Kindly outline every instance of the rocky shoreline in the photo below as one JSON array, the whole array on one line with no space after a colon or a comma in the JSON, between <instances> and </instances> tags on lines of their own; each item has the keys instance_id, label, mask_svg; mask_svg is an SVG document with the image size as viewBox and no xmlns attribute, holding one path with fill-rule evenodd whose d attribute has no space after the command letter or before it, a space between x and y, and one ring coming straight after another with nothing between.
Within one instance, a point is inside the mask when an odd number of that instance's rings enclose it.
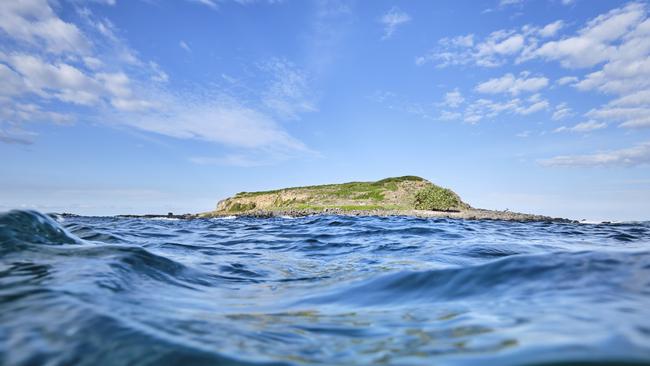
<instances>
[{"instance_id":1,"label":"rocky shoreline","mask_svg":"<svg viewBox=\"0 0 650 366\"><path fill-rule=\"evenodd\" d=\"M386 217L391 216L399 216L423 218L447 218L452 219L506 221L521 222L544 222L567 223L578 223L578 221L564 218L559 218L540 215L482 209L470 209L459 211L436 211L414 210L346 210L331 208L332 209L316 210L293 209L285 210L254 210L242 213L213 212L198 214L181 214L177 215L172 213L165 215L148 214L144 215L118 215L114 217L123 218L173 219L186 220L231 217L267 218L288 217L300 217L326 215L363 217L364 216Z\"/></svg>"},{"instance_id":2,"label":"rocky shoreline","mask_svg":"<svg viewBox=\"0 0 650 366\"><path fill-rule=\"evenodd\" d=\"M381 209L365 210L345 210L334 208L319 210L291 209L287 210L254 210L236 214L225 212L212 212L196 215L197 218L206 218L229 217L235 216L240 217L266 218L281 217L285 216L294 217L300 217L318 215L361 216L402 216L424 218L444 218L474 220L493 220L527 222L550 222L577 223L577 221L564 218L555 218L547 216L521 213L506 211L499 211L483 209L470 209L458 211L437 211L415 210L385 210Z\"/></svg>"}]
</instances>

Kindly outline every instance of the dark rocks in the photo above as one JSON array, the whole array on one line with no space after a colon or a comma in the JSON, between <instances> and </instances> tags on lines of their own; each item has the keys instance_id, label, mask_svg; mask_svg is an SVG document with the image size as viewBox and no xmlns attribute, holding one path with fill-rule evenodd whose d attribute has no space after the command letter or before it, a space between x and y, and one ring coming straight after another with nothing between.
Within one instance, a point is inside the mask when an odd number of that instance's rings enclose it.
<instances>
[{"instance_id":1,"label":"dark rocks","mask_svg":"<svg viewBox=\"0 0 650 366\"><path fill-rule=\"evenodd\" d=\"M526 222L555 222L574 223L577 221L561 218L555 218L546 216L526 214L507 211L498 211L479 209L471 209L459 211L436 211L414 210L384 210L380 209L364 210L345 210L338 208L327 208L322 210L300 209L274 210L253 210L235 214L229 213L213 212L200 215L200 217L223 217L232 216L262 218L267 218L287 216L294 217L301 217L315 215L365 216L405 216L425 218L445 218L475 220L496 220Z\"/></svg>"}]
</instances>

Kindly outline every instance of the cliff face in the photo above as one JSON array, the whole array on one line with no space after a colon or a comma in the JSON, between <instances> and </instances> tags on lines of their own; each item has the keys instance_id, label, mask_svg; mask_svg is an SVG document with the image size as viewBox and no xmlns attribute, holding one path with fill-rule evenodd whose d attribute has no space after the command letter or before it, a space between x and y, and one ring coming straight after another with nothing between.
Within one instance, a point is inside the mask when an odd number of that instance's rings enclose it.
<instances>
[{"instance_id":1,"label":"cliff face","mask_svg":"<svg viewBox=\"0 0 650 366\"><path fill-rule=\"evenodd\" d=\"M450 190L439 187L424 179L413 176L405 176L385 179L374 182L358 182L289 188L259 192L241 192L232 197L223 200L218 203L215 213L230 213L234 214L258 211L280 211L301 210L322 211L332 209L347 211L372 210L424 210L457 211L471 208Z\"/></svg>"}]
</instances>

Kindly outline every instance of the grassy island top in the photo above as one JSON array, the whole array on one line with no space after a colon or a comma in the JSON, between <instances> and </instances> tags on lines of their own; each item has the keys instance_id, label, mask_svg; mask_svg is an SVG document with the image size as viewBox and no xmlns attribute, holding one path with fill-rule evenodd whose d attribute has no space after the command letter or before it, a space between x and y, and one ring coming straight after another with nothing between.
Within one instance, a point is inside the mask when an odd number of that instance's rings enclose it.
<instances>
[{"instance_id":1,"label":"grassy island top","mask_svg":"<svg viewBox=\"0 0 650 366\"><path fill-rule=\"evenodd\" d=\"M217 206L216 213L243 213L255 211L276 211L303 210L324 211L330 209L335 209L347 211L370 210L421 210L444 211L458 211L471 208L468 204L464 203L458 195L449 189L440 187L422 178L415 176L401 176L388 178L372 182L351 182L347 183L285 188L267 191L253 192L241 192L232 197L220 201Z\"/></svg>"}]
</instances>

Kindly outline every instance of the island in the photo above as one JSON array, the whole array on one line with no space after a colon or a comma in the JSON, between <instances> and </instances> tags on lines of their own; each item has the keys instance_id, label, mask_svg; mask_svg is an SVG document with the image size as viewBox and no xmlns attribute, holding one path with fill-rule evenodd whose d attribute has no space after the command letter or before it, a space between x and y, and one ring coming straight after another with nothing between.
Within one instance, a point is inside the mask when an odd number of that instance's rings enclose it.
<instances>
[{"instance_id":1,"label":"island","mask_svg":"<svg viewBox=\"0 0 650 366\"><path fill-rule=\"evenodd\" d=\"M415 176L403 176L387 178L371 182L355 182L286 188L266 191L250 192L242 192L218 202L216 210L196 215L204 218L233 216L272 217L289 216L293 217L322 214L360 216L404 216L498 220L521 221L541 221L570 222L571 220L531 214L474 208L462 200L459 195L447 188L440 187L425 179Z\"/></svg>"}]
</instances>

